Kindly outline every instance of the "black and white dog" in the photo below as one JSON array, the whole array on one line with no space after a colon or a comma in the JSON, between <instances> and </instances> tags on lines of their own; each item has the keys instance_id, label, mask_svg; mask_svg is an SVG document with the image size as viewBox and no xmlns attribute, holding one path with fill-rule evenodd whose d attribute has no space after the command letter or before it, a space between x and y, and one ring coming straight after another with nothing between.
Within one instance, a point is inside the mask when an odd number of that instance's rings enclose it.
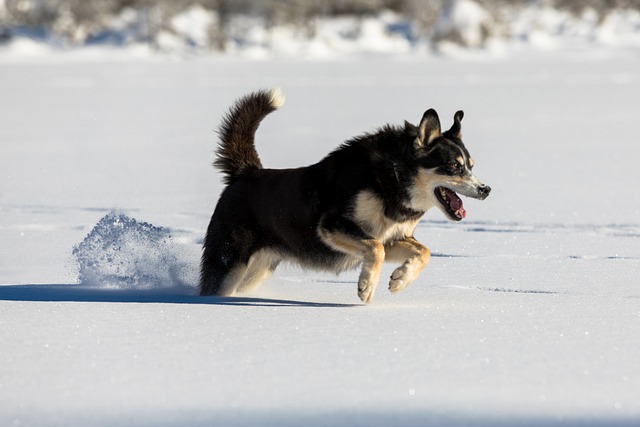
<instances>
[{"instance_id":1,"label":"black and white dog","mask_svg":"<svg viewBox=\"0 0 640 427\"><path fill-rule=\"evenodd\" d=\"M214 165L223 171L227 186L220 197L207 230L202 256L200 290L201 295L231 295L238 291L247 291L262 283L281 261L293 261L304 267L337 272L363 265L358 282L358 296L366 303L372 302L384 260L402 263L390 276L389 290L396 293L415 280L430 258L430 251L413 237L414 229L427 210L436 206L451 220L459 221L467 214L457 194L485 200L491 189L472 174L473 160L461 140L462 111L455 112L453 127L442 134L438 114L432 108L425 112L418 126L406 122L400 127L386 125L374 133L352 138L315 165L291 169L264 169L255 148L254 135L262 119L282 105L285 99L279 89L255 92L239 99L224 118L219 130L220 143Z\"/></svg>"}]
</instances>

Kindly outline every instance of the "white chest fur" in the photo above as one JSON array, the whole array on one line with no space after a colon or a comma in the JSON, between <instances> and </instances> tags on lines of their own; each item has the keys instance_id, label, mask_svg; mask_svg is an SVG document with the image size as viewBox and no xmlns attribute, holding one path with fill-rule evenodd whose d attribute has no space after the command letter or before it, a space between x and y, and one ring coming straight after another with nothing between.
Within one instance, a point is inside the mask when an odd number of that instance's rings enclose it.
<instances>
[{"instance_id":1,"label":"white chest fur","mask_svg":"<svg viewBox=\"0 0 640 427\"><path fill-rule=\"evenodd\" d=\"M414 230L420 220L418 219L399 223L390 219L384 215L384 205L381 199L373 193L369 191L363 191L357 195L352 219L365 231L383 244L413 235Z\"/></svg>"}]
</instances>

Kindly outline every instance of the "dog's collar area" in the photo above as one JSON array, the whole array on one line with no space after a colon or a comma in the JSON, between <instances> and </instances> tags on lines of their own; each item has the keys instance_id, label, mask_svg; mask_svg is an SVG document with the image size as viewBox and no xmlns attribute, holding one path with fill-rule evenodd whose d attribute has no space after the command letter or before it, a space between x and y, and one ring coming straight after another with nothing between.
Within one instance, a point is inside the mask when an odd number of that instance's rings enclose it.
<instances>
[{"instance_id":1,"label":"dog's collar area","mask_svg":"<svg viewBox=\"0 0 640 427\"><path fill-rule=\"evenodd\" d=\"M392 164L394 175L398 184L400 183L399 177L397 169L397 164L396 162L392 162Z\"/></svg>"},{"instance_id":2,"label":"dog's collar area","mask_svg":"<svg viewBox=\"0 0 640 427\"><path fill-rule=\"evenodd\" d=\"M397 213L401 220L401 221L405 221L409 220L416 219L424 215L426 213L423 211L419 211L405 205L399 204L397 207Z\"/></svg>"}]
</instances>

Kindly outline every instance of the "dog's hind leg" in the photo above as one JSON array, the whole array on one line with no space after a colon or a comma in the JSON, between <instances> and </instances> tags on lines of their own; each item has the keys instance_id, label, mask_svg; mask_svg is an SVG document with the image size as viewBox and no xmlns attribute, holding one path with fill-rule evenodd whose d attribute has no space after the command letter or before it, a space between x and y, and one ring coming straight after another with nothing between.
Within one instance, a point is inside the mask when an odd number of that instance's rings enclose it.
<instances>
[{"instance_id":1,"label":"dog's hind leg","mask_svg":"<svg viewBox=\"0 0 640 427\"><path fill-rule=\"evenodd\" d=\"M394 270L391 276L389 284L389 291L396 292L404 288L416 279L430 260L430 251L413 237L407 237L386 247L386 261L399 262L404 262L401 266Z\"/></svg>"},{"instance_id":2,"label":"dog's hind leg","mask_svg":"<svg viewBox=\"0 0 640 427\"><path fill-rule=\"evenodd\" d=\"M200 295L214 295L229 296L234 294L246 276L250 254L248 248L252 242L251 235L248 231L240 228L231 229L220 227L218 221L213 218L206 236L201 262Z\"/></svg>"},{"instance_id":3,"label":"dog's hind leg","mask_svg":"<svg viewBox=\"0 0 640 427\"><path fill-rule=\"evenodd\" d=\"M318 230L318 233L322 241L328 246L337 251L362 260L362 268L358 282L358 295L363 302L370 303L373 299L380 275L381 268L385 257L385 251L382 243L368 235L363 231L352 221L341 218L338 221L332 221L329 226L325 220Z\"/></svg>"},{"instance_id":4,"label":"dog's hind leg","mask_svg":"<svg viewBox=\"0 0 640 427\"><path fill-rule=\"evenodd\" d=\"M266 280L272 273L280 262L280 257L275 253L267 249L263 249L256 252L250 257L247 269L242 280L237 287L237 292L247 292L256 288Z\"/></svg>"},{"instance_id":5,"label":"dog's hind leg","mask_svg":"<svg viewBox=\"0 0 640 427\"><path fill-rule=\"evenodd\" d=\"M211 295L230 296L234 294L244 279L248 268L247 264L241 262L231 263L223 258L215 258L207 262L203 261L200 284L200 295Z\"/></svg>"},{"instance_id":6,"label":"dog's hind leg","mask_svg":"<svg viewBox=\"0 0 640 427\"><path fill-rule=\"evenodd\" d=\"M262 253L263 245L259 245L256 241L256 233L249 219L239 213L225 214L219 212L219 208L223 201L224 193L212 217L204 241L201 262L200 295L213 295L230 296L236 293L244 283L250 284L266 277L264 273L259 273L261 263L251 262L254 255ZM251 269L252 265L257 268Z\"/></svg>"}]
</instances>

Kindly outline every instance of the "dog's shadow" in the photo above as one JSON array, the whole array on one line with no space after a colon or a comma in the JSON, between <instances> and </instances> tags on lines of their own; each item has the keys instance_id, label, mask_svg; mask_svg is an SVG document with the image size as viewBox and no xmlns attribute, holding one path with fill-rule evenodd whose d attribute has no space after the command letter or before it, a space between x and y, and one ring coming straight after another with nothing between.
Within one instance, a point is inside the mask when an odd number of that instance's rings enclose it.
<instances>
[{"instance_id":1,"label":"dog's shadow","mask_svg":"<svg viewBox=\"0 0 640 427\"><path fill-rule=\"evenodd\" d=\"M94 302L117 303L154 303L232 306L265 307L305 307L328 308L341 308L362 306L362 304L352 304L330 303L252 297L228 297L210 296L204 297L196 295L192 287L183 287L163 289L135 290L108 289L71 284L52 284L50 285L6 285L0 286L0 301L47 302Z\"/></svg>"}]
</instances>

